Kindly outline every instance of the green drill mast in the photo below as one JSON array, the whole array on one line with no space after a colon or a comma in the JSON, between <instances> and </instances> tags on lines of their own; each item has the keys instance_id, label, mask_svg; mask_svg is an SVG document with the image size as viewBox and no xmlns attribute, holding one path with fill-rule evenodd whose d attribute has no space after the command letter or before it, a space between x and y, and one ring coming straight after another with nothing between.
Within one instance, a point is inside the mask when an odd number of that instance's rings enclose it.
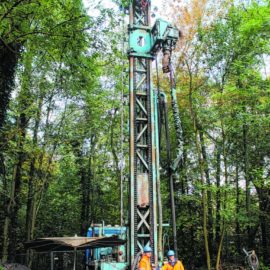
<instances>
[{"instance_id":1,"label":"green drill mast","mask_svg":"<svg viewBox=\"0 0 270 270\"><path fill-rule=\"evenodd\" d=\"M130 178L129 201L130 208L129 213L129 263L132 270L137 254L141 252L145 246L150 245L153 251L152 261L156 266L158 263L158 257L157 244L158 240L157 225L157 182L159 178L159 143L158 130L157 95L152 86L152 62L159 51L163 50L163 69L166 73L170 70L169 63L171 52L179 37L179 33L178 29L173 27L167 22L160 19L151 28L150 19L151 3L147 0L132 0L129 12L129 79L130 101Z\"/></svg>"}]
</instances>

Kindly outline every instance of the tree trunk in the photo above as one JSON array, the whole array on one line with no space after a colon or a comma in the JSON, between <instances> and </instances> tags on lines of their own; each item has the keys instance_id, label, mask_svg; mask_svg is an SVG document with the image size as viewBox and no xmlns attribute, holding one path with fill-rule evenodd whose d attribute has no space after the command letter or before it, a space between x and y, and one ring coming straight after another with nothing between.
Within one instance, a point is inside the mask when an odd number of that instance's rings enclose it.
<instances>
[{"instance_id":1,"label":"tree trunk","mask_svg":"<svg viewBox=\"0 0 270 270\"><path fill-rule=\"evenodd\" d=\"M81 236L85 236L87 232L87 228L89 225L89 210L90 200L89 195L90 191L89 188L89 184L90 176L89 176L85 167L84 168L85 165L82 161L80 172L81 193ZM80 158L83 159L83 157Z\"/></svg>"},{"instance_id":2,"label":"tree trunk","mask_svg":"<svg viewBox=\"0 0 270 270\"><path fill-rule=\"evenodd\" d=\"M260 217L261 230L262 236L262 245L263 257L263 261L265 265L269 265L270 261L269 243L269 239L268 241L269 236L268 229L269 231L270 222L267 222L267 217L266 219L265 214L262 214L262 217Z\"/></svg>"},{"instance_id":3,"label":"tree trunk","mask_svg":"<svg viewBox=\"0 0 270 270\"><path fill-rule=\"evenodd\" d=\"M12 189L11 187L8 203L4 224L4 230L3 253L3 261L5 262L7 259L7 252L8 250L9 255L9 259L12 263L15 259L16 251L18 226L18 211L20 207L20 193L21 189L22 167L23 163L25 159L25 153L23 148L24 146L26 134L26 129L28 122L28 116L26 115L26 111L29 106L29 95L26 95L25 90L27 91L30 89L22 89L20 104L20 107L22 110L18 120L18 126L17 147L18 151L17 158L17 162L14 168L14 172L12 182ZM9 251L7 248L9 244Z\"/></svg>"},{"instance_id":4,"label":"tree trunk","mask_svg":"<svg viewBox=\"0 0 270 270\"><path fill-rule=\"evenodd\" d=\"M198 131L195 123L196 119L193 114L194 127L195 131L195 141L198 158L199 168L201 181L202 189L202 199L201 204L202 202L202 206L203 218L202 216L203 224L203 230L204 240L206 259L207 265L207 269L210 270L211 268L211 258L209 250L208 230L207 227L208 227L207 216L208 212L207 205L207 194L205 190L204 170L203 166L203 162L202 153L199 143L198 135Z\"/></svg>"},{"instance_id":5,"label":"tree trunk","mask_svg":"<svg viewBox=\"0 0 270 270\"><path fill-rule=\"evenodd\" d=\"M240 196L239 179L239 167L237 162L236 167L236 180L235 178L236 186L236 239L237 251L240 255L241 253L241 248L240 231L239 215L240 213Z\"/></svg>"},{"instance_id":6,"label":"tree trunk","mask_svg":"<svg viewBox=\"0 0 270 270\"><path fill-rule=\"evenodd\" d=\"M35 175L36 171L35 167L36 159L36 154L34 151L33 156L30 165L29 177L28 182L27 206L26 213L26 220L25 239L28 241L33 239L34 233L34 217L36 201L35 202L36 198L35 181ZM38 103L38 110L36 116L35 126L34 126L32 143L34 148L37 147L37 137L40 123L43 98L41 97L40 96ZM27 251L27 256L26 261L29 268L31 268L32 258L31 254L33 253L29 251Z\"/></svg>"},{"instance_id":7,"label":"tree trunk","mask_svg":"<svg viewBox=\"0 0 270 270\"><path fill-rule=\"evenodd\" d=\"M224 166L225 187L226 188L227 188L228 184L228 174L227 157L226 146L225 141L226 143L226 137L224 127L223 117L221 120L222 138L222 147L218 146L218 150L217 157L217 161L219 165L217 169L217 177L219 194L216 195L219 196L217 204L217 208L219 208L219 212L220 214L221 204L221 198L220 185L221 159L220 161L221 154L221 150L222 150ZM215 239L219 240L218 245L217 255L216 264L216 270L218 270L220 266L221 255L226 225L224 218L225 217L221 218L219 213L218 214L219 225L218 226L218 232L220 232L220 227L221 229L221 235L218 235L218 239L217 238ZM226 210L227 204L227 192L225 188L224 194L223 207L224 210Z\"/></svg>"},{"instance_id":8,"label":"tree trunk","mask_svg":"<svg viewBox=\"0 0 270 270\"><path fill-rule=\"evenodd\" d=\"M222 251L223 241L225 233L225 224L223 224L222 227L222 231L219 244L218 247L217 257L216 262L216 270L219 270L220 268L221 253Z\"/></svg>"},{"instance_id":9,"label":"tree trunk","mask_svg":"<svg viewBox=\"0 0 270 270\"><path fill-rule=\"evenodd\" d=\"M0 139L0 179L3 183L3 187L7 195L8 193L7 184L6 180L5 169L5 161L3 152L5 147L5 137L1 134L4 125L6 114L8 107L12 90L14 85L14 77L18 60L20 46L17 44L9 44L5 45L1 40L0 43ZM14 189L16 189L12 183L12 187L10 193L10 198L5 197L3 201L4 216L3 219L1 217L0 223L3 227L2 236L3 234L2 251L2 261L5 262L7 258L9 238L8 233L10 223L11 199L13 200Z\"/></svg>"},{"instance_id":10,"label":"tree trunk","mask_svg":"<svg viewBox=\"0 0 270 270\"><path fill-rule=\"evenodd\" d=\"M219 227L220 225L219 230L221 227L221 236L220 234L218 239L219 241L218 243L217 241L218 247L216 261L216 270L220 269L220 263L222 250L224 237L225 233L226 224L224 218L221 219L219 215L220 222L219 220ZM226 196L226 192L225 191L224 199L225 201ZM225 207L223 208L225 209L226 206L224 202Z\"/></svg>"},{"instance_id":11,"label":"tree trunk","mask_svg":"<svg viewBox=\"0 0 270 270\"><path fill-rule=\"evenodd\" d=\"M4 205L5 213L4 224L3 229L3 233L2 252L2 263L3 263L7 262L8 254L9 236L10 218L10 214L12 205L11 205L14 199L14 194L15 186L13 181L12 183L11 189L10 193L9 198L10 199L6 200L6 204Z\"/></svg>"},{"instance_id":12,"label":"tree trunk","mask_svg":"<svg viewBox=\"0 0 270 270\"><path fill-rule=\"evenodd\" d=\"M12 186L10 192L4 220L4 227L3 250L3 254L2 261L6 263L7 259L9 257L9 261L13 262L15 258L16 252L17 239L18 225L18 211L20 207L20 198L21 182L22 166L25 158L25 154L23 149L26 133L26 126L27 122L26 120L26 116L23 112L19 117L18 124L18 129L19 131L17 147L18 151L17 162L14 168L14 172L12 182ZM8 253L10 255L7 257Z\"/></svg>"},{"instance_id":13,"label":"tree trunk","mask_svg":"<svg viewBox=\"0 0 270 270\"><path fill-rule=\"evenodd\" d=\"M202 127L198 124L197 126L198 128L200 141L202 154L202 159L204 172L206 180L206 183L208 187L207 192L207 202L208 218L208 222L207 226L209 241L209 251L212 256L213 250L213 221L212 206L212 202L211 185L209 172L209 168L208 164L206 148L204 138Z\"/></svg>"},{"instance_id":14,"label":"tree trunk","mask_svg":"<svg viewBox=\"0 0 270 270\"><path fill-rule=\"evenodd\" d=\"M221 220L220 212L221 210L221 194L220 187L221 169L221 153L222 149L219 143L217 142L216 148L217 146L216 153L216 185L217 189L216 198L216 224L215 229L216 233L215 238L216 245L217 247L220 240Z\"/></svg>"},{"instance_id":15,"label":"tree trunk","mask_svg":"<svg viewBox=\"0 0 270 270\"><path fill-rule=\"evenodd\" d=\"M0 132L4 124L7 109L9 104L10 98L11 93L14 85L14 77L17 63L18 59L20 46L17 44L11 44L5 45L2 40L1 42L0 40Z\"/></svg>"},{"instance_id":16,"label":"tree trunk","mask_svg":"<svg viewBox=\"0 0 270 270\"><path fill-rule=\"evenodd\" d=\"M115 142L114 140L115 136L114 129L116 125L115 124L116 118L116 114L110 116L112 117L112 118L110 122L110 138L111 150L113 158L116 174L117 181L119 189L119 209L121 209L121 203L122 205L121 198L121 171L119 165L122 165L120 164L119 163L119 159L117 154L118 148L119 147ZM119 217L119 223L117 224L121 224L121 213Z\"/></svg>"},{"instance_id":17,"label":"tree trunk","mask_svg":"<svg viewBox=\"0 0 270 270\"><path fill-rule=\"evenodd\" d=\"M81 208L81 235L84 236L86 235L89 225L90 227L91 217L90 219L91 213L90 209L91 205L91 200L90 196L93 188L93 160L94 156L95 146L97 142L96 137L97 136L93 135L91 137L90 149L87 157L84 157L82 152L78 155L80 155L79 160L80 164L81 192L81 203L82 201ZM86 165L84 161L83 163L83 159L87 159L87 163Z\"/></svg>"},{"instance_id":18,"label":"tree trunk","mask_svg":"<svg viewBox=\"0 0 270 270\"><path fill-rule=\"evenodd\" d=\"M26 134L26 130L28 122L28 116L26 115L26 111L29 107L28 100L30 96L24 96L22 99L22 105L23 111L19 118L19 128L20 136L18 144L18 160L14 170L15 170L14 177L13 182L14 180L14 192L11 196L14 200L13 206L10 213L10 261L12 262L15 260L17 240L18 226L18 212L20 208L21 204L20 197L22 178L22 173L23 169L22 168L24 160L25 162L26 155L24 150L24 146Z\"/></svg>"},{"instance_id":19,"label":"tree trunk","mask_svg":"<svg viewBox=\"0 0 270 270\"><path fill-rule=\"evenodd\" d=\"M270 246L269 241L270 229L270 220L269 216L270 208L270 193L269 189L265 187L261 188L262 187L256 187L259 196L259 200L260 216L259 214L262 239L262 245L263 261L265 265L269 265L270 261Z\"/></svg>"},{"instance_id":20,"label":"tree trunk","mask_svg":"<svg viewBox=\"0 0 270 270\"><path fill-rule=\"evenodd\" d=\"M31 93L31 86L32 64L33 57L32 52L26 52L25 57L23 60L24 67L24 71L21 80L21 90L18 97L19 103L19 108L21 111L18 122L18 129L19 133L18 144L18 159L17 164L15 167L15 177L13 181L15 182L14 206L11 212L10 221L10 262L15 260L17 240L17 235L19 227L18 224L18 212L21 205L20 198L21 185L22 181L22 166L25 159L26 155L24 148L26 134L26 130L30 117L28 110L33 102L33 96ZM29 46L29 51L32 49Z\"/></svg>"},{"instance_id":21,"label":"tree trunk","mask_svg":"<svg viewBox=\"0 0 270 270\"><path fill-rule=\"evenodd\" d=\"M205 191L204 184L205 186L204 175L202 156L202 151L201 151L198 137L197 120L196 112L193 107L193 99L192 94L193 88L192 83L193 77L188 63L186 60L187 68L188 66L189 78L189 109L193 124L194 132L194 136L197 153L199 166L200 175L202 188L202 204L203 218L202 216L203 222L203 230L204 240L206 259L207 265L207 269L210 270L211 268L211 259L209 249L208 235L207 226L207 195Z\"/></svg>"},{"instance_id":22,"label":"tree trunk","mask_svg":"<svg viewBox=\"0 0 270 270\"><path fill-rule=\"evenodd\" d=\"M194 270L195 266L194 258L196 258L197 250L196 241L195 243L196 235L195 237L196 231L196 227L194 226L194 222L191 222L190 226L189 227L189 239L191 239L186 241L190 241L186 244L188 244L187 249L189 253L190 255L191 253L191 263L190 268ZM194 214L196 207L194 207L194 205L192 201L188 201L187 204L187 213L188 213L190 217ZM186 237L182 238L185 239Z\"/></svg>"},{"instance_id":23,"label":"tree trunk","mask_svg":"<svg viewBox=\"0 0 270 270\"><path fill-rule=\"evenodd\" d=\"M243 127L243 145L244 165L244 169L246 188L246 213L247 217L250 217L250 183L249 164L248 144L248 128L246 124L244 124ZM249 250L251 247L252 249L252 241L251 230L249 222L248 221L247 231L247 235L248 237L247 242Z\"/></svg>"}]
</instances>

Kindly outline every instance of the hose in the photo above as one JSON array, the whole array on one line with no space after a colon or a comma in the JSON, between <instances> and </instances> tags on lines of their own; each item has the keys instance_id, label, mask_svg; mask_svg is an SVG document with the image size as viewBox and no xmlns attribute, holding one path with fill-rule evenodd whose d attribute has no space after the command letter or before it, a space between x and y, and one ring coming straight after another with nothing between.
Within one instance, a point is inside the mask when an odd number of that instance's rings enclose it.
<instances>
[{"instance_id":1,"label":"hose","mask_svg":"<svg viewBox=\"0 0 270 270\"><path fill-rule=\"evenodd\" d=\"M143 251L141 251L137 253L133 262L132 267L131 265L131 270L135 270L137 266L140 256L141 258L142 252Z\"/></svg>"}]
</instances>

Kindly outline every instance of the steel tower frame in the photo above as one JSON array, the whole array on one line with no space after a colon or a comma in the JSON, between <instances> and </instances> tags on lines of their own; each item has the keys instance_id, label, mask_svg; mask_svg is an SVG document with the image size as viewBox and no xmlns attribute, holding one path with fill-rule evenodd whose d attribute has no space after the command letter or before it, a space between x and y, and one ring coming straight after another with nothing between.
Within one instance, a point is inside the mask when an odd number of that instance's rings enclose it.
<instances>
[{"instance_id":1,"label":"steel tower frame","mask_svg":"<svg viewBox=\"0 0 270 270\"><path fill-rule=\"evenodd\" d=\"M179 37L179 30L162 19L158 19L152 28L150 22L150 13L151 11L150 0L131 0L129 15L129 49L128 53L129 59L129 88L130 94L129 98L130 104L130 172L129 205L130 203L129 220L129 242L130 266L133 266L134 260L137 255L145 246L149 245L153 251L152 261L157 267L158 261L158 252L157 244L158 240L157 223L157 184L159 180L159 149L157 95L152 86L152 62L155 58L156 54L162 49L164 57L163 65L163 69L166 73L170 70L169 63L171 52L175 45Z\"/></svg>"},{"instance_id":2,"label":"steel tower frame","mask_svg":"<svg viewBox=\"0 0 270 270\"><path fill-rule=\"evenodd\" d=\"M129 83L130 89L130 195L130 264L131 266L137 253L141 251L147 245L151 246L154 256L152 256L153 262L157 264L157 210L156 187L157 178L159 174L157 166L158 155L157 150L156 136L157 124L155 112L154 92L152 87L151 76L152 68L151 68L153 56L149 53L137 52L142 49L150 46L150 41L147 37L151 30L150 21L150 1L138 0L133 0L130 9L129 31L133 33L133 37L131 41L133 47L138 47L137 51L131 50L129 52L129 59L130 79Z\"/></svg>"}]
</instances>

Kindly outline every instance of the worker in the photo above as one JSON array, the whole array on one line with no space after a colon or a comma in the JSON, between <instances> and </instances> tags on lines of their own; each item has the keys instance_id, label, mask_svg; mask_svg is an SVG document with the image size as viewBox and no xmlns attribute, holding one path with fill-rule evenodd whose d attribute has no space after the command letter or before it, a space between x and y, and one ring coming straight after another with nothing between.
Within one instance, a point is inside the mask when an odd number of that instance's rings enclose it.
<instances>
[{"instance_id":1,"label":"worker","mask_svg":"<svg viewBox=\"0 0 270 270\"><path fill-rule=\"evenodd\" d=\"M175 256L175 254L173 250L169 250L167 254L168 260L169 261L164 262L164 266L163 264L162 270L184 270L184 267L181 261L176 259Z\"/></svg>"},{"instance_id":2,"label":"worker","mask_svg":"<svg viewBox=\"0 0 270 270\"><path fill-rule=\"evenodd\" d=\"M145 246L143 250L143 255L139 263L139 265L138 269L141 270L153 270L151 265L151 261L150 259L152 255L152 250L150 246Z\"/></svg>"}]
</instances>

